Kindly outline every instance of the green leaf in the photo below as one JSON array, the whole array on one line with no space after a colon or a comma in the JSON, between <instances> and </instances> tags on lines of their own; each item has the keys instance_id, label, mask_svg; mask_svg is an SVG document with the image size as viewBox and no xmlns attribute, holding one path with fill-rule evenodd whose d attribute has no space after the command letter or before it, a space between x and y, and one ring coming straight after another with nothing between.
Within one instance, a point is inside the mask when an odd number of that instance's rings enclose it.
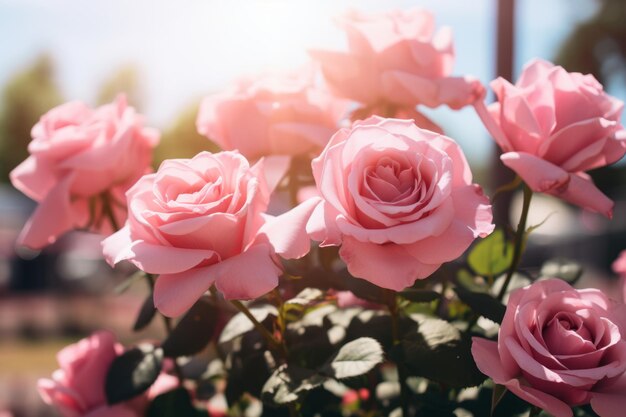
<instances>
[{"instance_id":1,"label":"green leaf","mask_svg":"<svg viewBox=\"0 0 626 417\"><path fill-rule=\"evenodd\" d=\"M139 331L148 326L156 314L156 311L153 300L153 295L154 294L150 293L143 303L133 327L133 331Z\"/></svg>"},{"instance_id":2,"label":"green leaf","mask_svg":"<svg viewBox=\"0 0 626 417\"><path fill-rule=\"evenodd\" d=\"M254 326L250 319L242 313L238 313L230 320L224 328L219 338L219 343L226 343L250 331L254 330ZM253 316L262 324L269 316L278 317L278 310L273 306L269 304L260 306L250 307L248 309Z\"/></svg>"},{"instance_id":3,"label":"green leaf","mask_svg":"<svg viewBox=\"0 0 626 417\"><path fill-rule=\"evenodd\" d=\"M123 281L114 288L114 293L119 295L123 293L129 289L135 282L145 278L145 273L142 271L137 271Z\"/></svg>"},{"instance_id":4,"label":"green leaf","mask_svg":"<svg viewBox=\"0 0 626 417\"><path fill-rule=\"evenodd\" d=\"M352 277L346 269L344 269L338 273L340 281L344 287L340 289L345 289L350 291L359 298L381 304L385 304L385 290L363 279Z\"/></svg>"},{"instance_id":5,"label":"green leaf","mask_svg":"<svg viewBox=\"0 0 626 417\"><path fill-rule=\"evenodd\" d=\"M513 255L513 245L505 239L503 231L498 229L490 235L478 242L468 255L468 263L472 270L483 276L492 277L502 273L508 269L512 261Z\"/></svg>"},{"instance_id":6,"label":"green leaf","mask_svg":"<svg viewBox=\"0 0 626 417\"><path fill-rule=\"evenodd\" d=\"M319 386L328 379L316 371L291 365L284 364L277 368L263 386L262 393L262 397L265 401L276 404L286 404L294 402L298 400L302 394Z\"/></svg>"},{"instance_id":7,"label":"green leaf","mask_svg":"<svg viewBox=\"0 0 626 417\"><path fill-rule=\"evenodd\" d=\"M381 346L375 339L367 337L362 337L346 344L340 348L335 357L330 360L323 369L324 373L337 379L349 378L366 374L374 368L375 366L383 361L383 350Z\"/></svg>"},{"instance_id":8,"label":"green leaf","mask_svg":"<svg viewBox=\"0 0 626 417\"><path fill-rule=\"evenodd\" d=\"M197 410L193 405L191 398L188 392L185 388L178 388L176 389L159 395L152 401L147 410L146 417L195 417L206 416L206 411Z\"/></svg>"},{"instance_id":9,"label":"green leaf","mask_svg":"<svg viewBox=\"0 0 626 417\"><path fill-rule=\"evenodd\" d=\"M324 297L324 293L320 290L316 288L305 288L293 298L286 301L285 304L296 304L304 306L308 306L315 301L322 299Z\"/></svg>"},{"instance_id":10,"label":"green leaf","mask_svg":"<svg viewBox=\"0 0 626 417\"><path fill-rule=\"evenodd\" d=\"M575 261L563 258L555 258L547 261L542 265L540 275L545 278L552 277L561 279L573 285L582 276L583 270L582 266Z\"/></svg>"},{"instance_id":11,"label":"green leaf","mask_svg":"<svg viewBox=\"0 0 626 417\"><path fill-rule=\"evenodd\" d=\"M401 351L400 357L404 360L407 368L411 375L420 376L453 388L461 388L480 385L486 378L477 368L471 354L470 341L464 337L459 330L449 323L441 319L420 315L410 315L418 324L418 331L409 335L401 341L400 347Z\"/></svg>"},{"instance_id":12,"label":"green leaf","mask_svg":"<svg viewBox=\"0 0 626 417\"><path fill-rule=\"evenodd\" d=\"M440 298L441 294L437 292L432 290L422 289L408 289L399 293L400 296L410 301L420 303L426 303L431 302Z\"/></svg>"},{"instance_id":13,"label":"green leaf","mask_svg":"<svg viewBox=\"0 0 626 417\"><path fill-rule=\"evenodd\" d=\"M498 300L494 297L487 293L469 291L459 286L455 287L455 291L461 300L466 304L475 312L486 318L491 320L497 323L501 323L507 308Z\"/></svg>"},{"instance_id":14,"label":"green leaf","mask_svg":"<svg viewBox=\"0 0 626 417\"><path fill-rule=\"evenodd\" d=\"M143 393L152 385L159 375L161 370L163 358L163 351L151 345L145 344L136 347L125 352L121 355L115 358L110 366L106 377L105 386L105 390L107 401L110 405L125 401Z\"/></svg>"},{"instance_id":15,"label":"green leaf","mask_svg":"<svg viewBox=\"0 0 626 417\"><path fill-rule=\"evenodd\" d=\"M210 341L217 324L218 310L213 304L203 300L199 300L183 317L169 335L162 345L165 357L175 357L192 355L204 349Z\"/></svg>"}]
</instances>

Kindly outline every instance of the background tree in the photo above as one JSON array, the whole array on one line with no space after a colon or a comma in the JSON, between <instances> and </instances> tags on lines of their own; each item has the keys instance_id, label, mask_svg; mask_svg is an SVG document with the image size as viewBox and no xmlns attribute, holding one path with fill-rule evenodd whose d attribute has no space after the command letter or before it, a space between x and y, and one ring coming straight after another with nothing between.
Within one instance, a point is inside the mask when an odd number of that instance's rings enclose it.
<instances>
[{"instance_id":1,"label":"background tree","mask_svg":"<svg viewBox=\"0 0 626 417\"><path fill-rule=\"evenodd\" d=\"M32 127L43 113L62 102L62 96L54 78L54 60L45 52L35 59L31 65L19 71L7 82L0 95L0 182L8 182L8 173L28 156L27 146L31 139L30 131Z\"/></svg>"},{"instance_id":2,"label":"background tree","mask_svg":"<svg viewBox=\"0 0 626 417\"><path fill-rule=\"evenodd\" d=\"M164 159L183 158L190 158L202 151L206 151L215 152L219 151L219 147L205 137L198 133L195 124L199 106L199 100L192 103L183 109L177 118L169 128L163 132L161 142L155 151L154 162L156 168Z\"/></svg>"},{"instance_id":3,"label":"background tree","mask_svg":"<svg viewBox=\"0 0 626 417\"><path fill-rule=\"evenodd\" d=\"M128 103L141 112L144 102L144 92L142 84L140 82L140 76L139 72L134 64L127 64L122 66L107 79L103 83L99 90L96 100L96 104L100 105L112 102L118 94L125 93L128 99Z\"/></svg>"}]
</instances>

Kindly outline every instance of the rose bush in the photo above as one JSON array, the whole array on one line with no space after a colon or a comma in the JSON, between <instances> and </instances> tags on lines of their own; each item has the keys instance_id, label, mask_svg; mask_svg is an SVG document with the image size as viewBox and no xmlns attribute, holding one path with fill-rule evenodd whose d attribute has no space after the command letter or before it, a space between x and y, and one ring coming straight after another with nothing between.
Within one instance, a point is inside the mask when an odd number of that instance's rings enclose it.
<instances>
[{"instance_id":1,"label":"rose bush","mask_svg":"<svg viewBox=\"0 0 626 417\"><path fill-rule=\"evenodd\" d=\"M567 72L563 68L541 60L534 60L525 67L517 83L513 85L500 77L490 84L499 100L486 110L480 101L476 105L479 115L502 150L501 160L524 180L533 191L548 193L589 210L599 212L609 217L612 213L613 202L597 189L585 171L611 164L621 159L626 152L626 132L620 122L623 103L605 93L602 86L593 76Z\"/></svg>"},{"instance_id":2,"label":"rose bush","mask_svg":"<svg viewBox=\"0 0 626 417\"><path fill-rule=\"evenodd\" d=\"M120 95L113 103L93 109L80 102L70 102L57 107L44 114L32 130L33 139L28 148L31 155L10 173L12 185L40 204L18 237L18 244L37 249L52 243L62 234L74 228L86 228L108 234L113 230L104 212L109 209L118 222L122 223L126 215L124 193L144 174L150 169L152 150L158 143L159 133L155 130L143 126L143 118L127 105L125 97Z\"/></svg>"},{"instance_id":3,"label":"rose bush","mask_svg":"<svg viewBox=\"0 0 626 417\"><path fill-rule=\"evenodd\" d=\"M473 338L472 354L480 370L493 379L495 383L503 385L516 395L558 417L573 416L571 407L590 403L596 413L603 417L622 416L626 403L626 307L609 299L602 291L594 289L576 290L562 280L548 279L514 291L509 299L505 316L500 328L497 342L479 338Z\"/></svg>"},{"instance_id":4,"label":"rose bush","mask_svg":"<svg viewBox=\"0 0 626 417\"><path fill-rule=\"evenodd\" d=\"M249 159L254 160L267 155L299 155L319 152L338 127L339 122L346 110L346 103L320 88L315 87L313 74L308 70L301 73L285 74L267 74L254 79L242 79L228 91L207 97L203 100L198 113L196 125L199 133L209 138L225 150L237 150Z\"/></svg>"},{"instance_id":5,"label":"rose bush","mask_svg":"<svg viewBox=\"0 0 626 417\"><path fill-rule=\"evenodd\" d=\"M472 103L484 94L484 89L479 81L466 77L451 77L454 55L451 28L442 28L435 34L434 17L430 12L418 9L407 10L369 15L353 11L338 19L338 23L348 36L348 52L314 50L310 51L311 56L320 63L325 78L330 87L337 95L357 101L368 106L377 105L382 102L400 107L404 106L413 107L420 104L433 108L445 104L456 110ZM383 116L396 116L393 111Z\"/></svg>"},{"instance_id":6,"label":"rose bush","mask_svg":"<svg viewBox=\"0 0 626 417\"><path fill-rule=\"evenodd\" d=\"M274 253L287 257L299 257L309 251L309 241L303 228L306 214L311 204L305 204L275 220L265 215L271 191L275 184L267 184L262 161L251 167L243 156L235 152L224 152L213 154L203 152L190 159L165 160L156 173L143 176L127 193L129 216L126 226L103 242L104 256L112 265L124 260L129 260L144 272L159 275L154 292L155 306L167 316L178 316L191 307L213 284L229 299L250 299L258 297L276 287L281 270Z\"/></svg>"},{"instance_id":7,"label":"rose bush","mask_svg":"<svg viewBox=\"0 0 626 417\"><path fill-rule=\"evenodd\" d=\"M416 279L426 278L444 263L459 257L476 238L488 235L493 229L491 207L479 186L473 184L470 169L459 146L449 138L417 127L412 121L373 117L337 132L319 157L312 161L313 173L321 199L307 224L307 230L313 239L322 242L321 246L342 246L339 253L351 274L385 288L401 290L412 285Z\"/></svg>"},{"instance_id":8,"label":"rose bush","mask_svg":"<svg viewBox=\"0 0 626 417\"><path fill-rule=\"evenodd\" d=\"M161 393L174 388L177 384L176 378L162 373L152 387L143 395L128 402L112 405L107 404L104 387L107 373L110 366L114 359L124 351L123 346L117 343L113 334L105 331L100 331L74 344L68 346L59 352L57 357L61 369L54 372L51 379L39 379L38 388L41 396L45 402L55 407L63 417L138 417L143 416L148 402Z\"/></svg>"}]
</instances>

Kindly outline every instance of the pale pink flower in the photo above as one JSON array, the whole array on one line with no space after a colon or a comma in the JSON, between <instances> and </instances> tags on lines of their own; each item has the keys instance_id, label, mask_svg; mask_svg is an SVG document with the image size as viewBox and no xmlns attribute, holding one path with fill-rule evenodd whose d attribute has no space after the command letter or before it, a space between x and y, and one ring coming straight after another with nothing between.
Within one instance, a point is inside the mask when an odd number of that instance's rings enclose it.
<instances>
[{"instance_id":1,"label":"pale pink flower","mask_svg":"<svg viewBox=\"0 0 626 417\"><path fill-rule=\"evenodd\" d=\"M111 265L127 259L147 273L159 274L154 291L155 307L168 316L178 316L189 308L213 285L229 299L252 299L263 295L274 288L282 271L275 254L288 258L300 257L309 251L310 241L304 230L305 221L313 207L312 202L306 202L295 209L276 218L266 215L270 193L275 185L267 182L262 160L251 167L246 159L237 152L227 151L214 154L203 152L190 159L165 160L157 172L143 177L127 192L129 215L126 225L118 232L103 241L105 257Z\"/></svg>"},{"instance_id":2,"label":"pale pink flower","mask_svg":"<svg viewBox=\"0 0 626 417\"><path fill-rule=\"evenodd\" d=\"M47 112L32 129L32 140L28 148L31 155L10 173L10 177L14 186L39 204L18 238L18 243L37 250L54 242L61 235L69 230L86 228L108 234L112 232L111 224L103 215L103 196L107 199L118 222L123 223L126 213L124 194L142 175L149 171L152 158L152 151L159 141L159 132L143 126L143 118L127 105L125 97L120 95L113 103L92 109L80 101L69 102Z\"/></svg>"},{"instance_id":3,"label":"pale pink flower","mask_svg":"<svg viewBox=\"0 0 626 417\"><path fill-rule=\"evenodd\" d=\"M368 105L376 105L382 102L402 106L414 106L421 104L432 108L444 104L454 109L463 107L482 97L485 88L478 81L467 77L451 77L454 58L454 52L451 29L445 26L435 33L434 17L430 12L419 9L403 10L368 15L357 11L349 12L338 19L339 26L345 31L348 38L348 50L343 52L316 50L310 51L311 56L321 64L322 71L329 86L337 95Z\"/></svg>"},{"instance_id":4,"label":"pale pink flower","mask_svg":"<svg viewBox=\"0 0 626 417\"><path fill-rule=\"evenodd\" d=\"M307 225L307 230L313 239L322 242L321 246L342 246L339 253L353 276L365 279L381 287L398 290L411 286L415 280L428 277L445 262L458 258L478 236L484 237L493 231L491 206L478 185L473 184L470 168L459 146L449 138L417 127L412 121L374 117L337 132L319 157L313 160L312 167L320 198L308 200L319 201Z\"/></svg>"},{"instance_id":5,"label":"pale pink flower","mask_svg":"<svg viewBox=\"0 0 626 417\"><path fill-rule=\"evenodd\" d=\"M242 79L227 91L209 96L203 100L198 113L196 124L199 133L209 138L225 150L237 150L250 160L255 160L262 156L275 155L305 155L319 152L338 128L339 122L346 112L346 102L315 86L314 75L304 68L300 73L266 74L253 79Z\"/></svg>"},{"instance_id":6,"label":"pale pink flower","mask_svg":"<svg viewBox=\"0 0 626 417\"><path fill-rule=\"evenodd\" d=\"M521 177L533 191L547 193L589 210L612 216L613 202L596 187L585 171L611 164L619 160L626 152L626 132L620 122L623 103L605 93L601 84L591 75L569 73L563 68L541 60L533 60L525 67L517 83L513 85L501 77L490 83L499 101L486 108L482 102L477 102L475 106L482 120L502 150L501 161Z\"/></svg>"}]
</instances>

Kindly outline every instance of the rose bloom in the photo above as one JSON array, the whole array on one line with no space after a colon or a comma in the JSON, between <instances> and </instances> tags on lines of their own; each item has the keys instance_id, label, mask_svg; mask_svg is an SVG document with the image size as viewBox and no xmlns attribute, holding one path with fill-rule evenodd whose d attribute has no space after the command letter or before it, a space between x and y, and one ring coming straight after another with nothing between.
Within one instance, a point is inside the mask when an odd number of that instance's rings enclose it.
<instances>
[{"instance_id":1,"label":"rose bloom","mask_svg":"<svg viewBox=\"0 0 626 417\"><path fill-rule=\"evenodd\" d=\"M118 222L122 223L125 218L124 192L140 177L149 170L152 157L152 149L158 144L159 132L143 126L143 118L127 105L125 97L120 95L113 103L93 109L78 101L66 103L47 112L32 129L32 139L28 148L31 155L10 173L12 185L40 204L18 237L18 244L38 249L55 242L58 237L69 230L86 228L108 234L113 230L103 213L103 201L106 200Z\"/></svg>"},{"instance_id":2,"label":"rose bloom","mask_svg":"<svg viewBox=\"0 0 626 417\"><path fill-rule=\"evenodd\" d=\"M339 26L346 32L348 40L348 50L344 52L313 50L309 54L320 63L325 78L331 89L338 95L368 105L376 105L382 102L407 106L424 105L432 108L445 104L456 110L482 97L485 89L478 81L461 77L451 77L454 55L451 28L445 27L435 33L434 17L429 11L417 9L368 15L355 11L350 12L338 19Z\"/></svg>"},{"instance_id":3,"label":"rose bloom","mask_svg":"<svg viewBox=\"0 0 626 417\"><path fill-rule=\"evenodd\" d=\"M112 265L122 260L128 260L147 273L160 274L154 290L155 307L168 316L178 316L191 307L213 284L228 299L251 299L263 295L274 288L282 271L274 253L287 258L300 257L309 251L310 241L304 230L304 225L313 206L309 201L275 219L265 214L275 181L270 182L266 179L262 160L251 167L246 159L238 152L227 151L214 154L203 152L190 159L165 160L156 173L143 176L127 193L129 212L128 221L120 231L103 241L105 258Z\"/></svg>"},{"instance_id":4,"label":"rose bloom","mask_svg":"<svg viewBox=\"0 0 626 417\"><path fill-rule=\"evenodd\" d=\"M254 79L241 80L228 91L206 97L201 103L196 122L198 132L212 140L225 150L237 150L249 159L254 160L266 155L300 155L319 152L337 129L339 121L346 110L346 102L335 98L329 93L314 86L314 80L311 72L304 69L301 73L285 74L267 74Z\"/></svg>"},{"instance_id":5,"label":"rose bloom","mask_svg":"<svg viewBox=\"0 0 626 417\"><path fill-rule=\"evenodd\" d=\"M322 242L321 246L342 246L339 253L353 276L365 279L381 287L396 290L401 290L412 285L416 279L428 277L445 262L458 258L478 236L484 237L493 231L491 207L479 186L472 183L472 176L467 162L459 146L450 138L416 127L412 121L373 117L337 132L319 157L313 160L312 167L320 198L310 200L319 201L307 225L307 230L313 239Z\"/></svg>"},{"instance_id":6,"label":"rose bloom","mask_svg":"<svg viewBox=\"0 0 626 417\"><path fill-rule=\"evenodd\" d=\"M486 126L504 153L500 156L502 162L518 174L533 191L548 193L589 210L599 212L611 218L613 202L596 188L586 171L616 162L626 153L626 132L620 122L623 103L605 93L601 85L593 76L567 72L563 68L541 60L533 60L525 67L517 83L513 85L500 77L490 84L499 100L486 110L482 102L476 103L476 108Z\"/></svg>"},{"instance_id":7,"label":"rose bloom","mask_svg":"<svg viewBox=\"0 0 626 417\"><path fill-rule=\"evenodd\" d=\"M115 342L115 337L111 332L100 331L76 343L66 347L58 353L57 358L61 369L54 372L51 379L40 379L37 384L41 396L46 403L54 406L62 417L139 417L144 415L148 402L159 394L175 388L178 382L175 377L162 373L150 389L144 394L126 402L109 406L106 401L105 388L106 375L110 366L115 358L124 352L124 347Z\"/></svg>"},{"instance_id":8,"label":"rose bloom","mask_svg":"<svg viewBox=\"0 0 626 417\"><path fill-rule=\"evenodd\" d=\"M613 302L600 291L595 289L576 290L564 281L557 279L548 279L514 291L509 298L506 313L500 328L497 342L473 337L472 353L478 367L482 372L521 398L545 410L556 417L573 416L571 406L589 404L601 417L619 417L623 415L626 404L626 309L624 305Z\"/></svg>"}]
</instances>

